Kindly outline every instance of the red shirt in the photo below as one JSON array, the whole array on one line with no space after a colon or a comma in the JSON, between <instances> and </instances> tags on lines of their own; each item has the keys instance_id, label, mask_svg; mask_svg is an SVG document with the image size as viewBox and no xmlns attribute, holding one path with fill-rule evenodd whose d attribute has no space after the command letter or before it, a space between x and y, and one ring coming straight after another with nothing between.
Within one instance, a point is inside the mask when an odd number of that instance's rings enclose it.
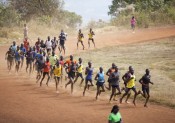
<instances>
[{"instance_id":1,"label":"red shirt","mask_svg":"<svg viewBox=\"0 0 175 123\"><path fill-rule=\"evenodd\" d=\"M24 40L24 46L26 50L27 52L29 47L29 42L26 40Z\"/></svg>"},{"instance_id":2,"label":"red shirt","mask_svg":"<svg viewBox=\"0 0 175 123\"><path fill-rule=\"evenodd\" d=\"M50 70L50 63L49 62L45 62L44 71L45 72L49 72Z\"/></svg>"}]
</instances>

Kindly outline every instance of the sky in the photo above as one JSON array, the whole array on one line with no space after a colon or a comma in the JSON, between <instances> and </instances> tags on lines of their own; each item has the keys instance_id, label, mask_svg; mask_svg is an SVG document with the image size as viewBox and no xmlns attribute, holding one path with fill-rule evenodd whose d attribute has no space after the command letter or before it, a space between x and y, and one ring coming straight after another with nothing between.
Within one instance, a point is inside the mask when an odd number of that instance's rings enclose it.
<instances>
[{"instance_id":1,"label":"sky","mask_svg":"<svg viewBox=\"0 0 175 123\"><path fill-rule=\"evenodd\" d=\"M64 3L64 8L65 10L69 10L69 11L77 13L77 14L82 16L83 20L83 25L87 24L87 23L92 20L99 21L97 20L101 19L105 21L108 21L110 18L111 17L107 14L109 10L108 7L110 4L111 6L112 0L64 0L65 4Z\"/></svg>"}]
</instances>

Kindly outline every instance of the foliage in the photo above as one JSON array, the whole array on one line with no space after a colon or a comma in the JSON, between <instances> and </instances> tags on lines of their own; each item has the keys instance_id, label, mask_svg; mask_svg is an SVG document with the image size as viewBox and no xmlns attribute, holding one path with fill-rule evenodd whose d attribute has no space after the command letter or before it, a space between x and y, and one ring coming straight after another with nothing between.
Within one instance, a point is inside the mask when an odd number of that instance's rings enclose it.
<instances>
[{"instance_id":1,"label":"foliage","mask_svg":"<svg viewBox=\"0 0 175 123\"><path fill-rule=\"evenodd\" d=\"M158 26L164 24L162 25L169 24L175 24L175 0L137 0L133 1L129 0L113 0L111 6L109 6L109 10L108 14L112 16L113 17L111 21L113 25L126 25L129 23L130 19L133 15L136 17L138 27L144 27L146 28L153 25L154 26ZM134 5L134 13L130 11L127 8L128 4L129 6L130 4ZM121 10L123 11L118 11L123 7L125 7L126 8ZM126 4L123 4L124 3Z\"/></svg>"}]
</instances>

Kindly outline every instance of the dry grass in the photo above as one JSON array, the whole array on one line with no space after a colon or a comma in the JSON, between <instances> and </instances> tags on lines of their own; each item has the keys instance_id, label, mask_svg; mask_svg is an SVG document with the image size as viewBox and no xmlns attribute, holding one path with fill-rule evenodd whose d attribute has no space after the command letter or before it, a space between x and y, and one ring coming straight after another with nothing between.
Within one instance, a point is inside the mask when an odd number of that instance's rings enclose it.
<instances>
[{"instance_id":1,"label":"dry grass","mask_svg":"<svg viewBox=\"0 0 175 123\"><path fill-rule=\"evenodd\" d=\"M151 70L152 80L154 83L154 85L151 85L151 101L162 104L164 104L175 107L175 89L174 91L175 85L175 38L170 37L172 38L163 39L155 41L146 42L120 46L107 47L102 49L96 50L92 52L87 52L76 55L76 59L80 58L81 56L86 64L89 61L92 61L94 68L95 66L95 71L96 73L101 65L104 69L104 71L108 71L106 70L112 65L110 64L114 62L119 68L121 76L127 71L129 65L133 66L135 70L135 74L137 78L137 80L139 80L145 72L144 72L147 67ZM136 82L137 89L141 89L140 83ZM121 86L123 86L122 83L123 83L121 80ZM84 64L85 67L87 65L85 64Z\"/></svg>"}]
</instances>

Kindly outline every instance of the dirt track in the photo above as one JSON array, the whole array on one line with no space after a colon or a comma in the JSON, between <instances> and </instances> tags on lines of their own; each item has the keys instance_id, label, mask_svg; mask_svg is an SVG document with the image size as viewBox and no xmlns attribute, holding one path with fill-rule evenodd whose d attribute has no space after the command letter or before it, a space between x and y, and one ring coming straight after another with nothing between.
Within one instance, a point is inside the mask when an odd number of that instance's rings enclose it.
<instances>
[{"instance_id":1,"label":"dirt track","mask_svg":"<svg viewBox=\"0 0 175 123\"><path fill-rule=\"evenodd\" d=\"M43 86L41 89L38 84L36 84L32 76L29 77L24 71L20 71L19 75L15 75L15 72L9 75L6 68L6 63L4 59L4 55L7 50L7 46L1 46L1 52L0 56L1 60L0 63L0 123L9 123L13 122L30 123L46 122L69 123L106 123L108 115L114 103L112 104L108 104L108 100L102 99L98 101L94 101L94 98L91 97L96 95L93 91L93 95L86 97L82 97L82 92L76 90L73 96L69 94L69 90L61 89L60 95L55 93L55 88ZM123 117L124 123L159 123L175 123L175 110L165 107L154 105L149 105L149 108L143 108L143 103L138 103L137 107L135 107L131 104L124 104L120 105L120 111ZM146 41L153 39L163 38L164 37L175 36L175 27L170 28L162 28L142 30L137 31L133 34L127 31L121 31L117 33L111 32L101 34L96 36L96 41L98 48L115 45L127 44L135 42ZM76 38L69 38L69 44L67 44L67 54L76 53L80 52L80 50L76 51L76 47L72 48L72 45L76 46Z\"/></svg>"}]
</instances>

